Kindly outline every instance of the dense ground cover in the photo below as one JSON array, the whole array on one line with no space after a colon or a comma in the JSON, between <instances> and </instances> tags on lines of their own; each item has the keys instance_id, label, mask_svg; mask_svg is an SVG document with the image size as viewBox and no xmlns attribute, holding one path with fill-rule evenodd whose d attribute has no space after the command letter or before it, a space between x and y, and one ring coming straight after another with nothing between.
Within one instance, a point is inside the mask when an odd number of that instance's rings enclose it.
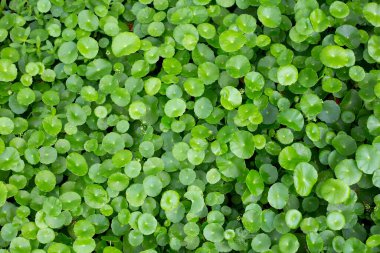
<instances>
[{"instance_id":1,"label":"dense ground cover","mask_svg":"<svg viewBox=\"0 0 380 253\"><path fill-rule=\"evenodd\" d=\"M380 3L363 0L341 1L325 0L141 0L137 1L107 0L13 0L0 3L0 253L13 253L166 252L274 252L286 253L301 252L337 252L352 253L379 252L380 238Z\"/></svg>"}]
</instances>

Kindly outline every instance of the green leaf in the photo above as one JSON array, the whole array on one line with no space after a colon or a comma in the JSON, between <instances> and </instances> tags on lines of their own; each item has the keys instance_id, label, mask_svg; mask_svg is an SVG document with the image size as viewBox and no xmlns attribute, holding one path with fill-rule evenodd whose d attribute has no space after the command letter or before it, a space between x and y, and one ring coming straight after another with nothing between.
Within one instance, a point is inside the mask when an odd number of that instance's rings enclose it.
<instances>
[{"instance_id":1,"label":"green leaf","mask_svg":"<svg viewBox=\"0 0 380 253\"><path fill-rule=\"evenodd\" d=\"M140 39L136 34L129 32L124 32L117 35L113 38L111 47L113 53L116 57L120 57L132 54L136 52L140 49L141 45L141 43Z\"/></svg>"},{"instance_id":2,"label":"green leaf","mask_svg":"<svg viewBox=\"0 0 380 253\"><path fill-rule=\"evenodd\" d=\"M282 183L275 183L269 188L268 195L268 201L271 206L276 209L283 209L287 203L289 199L289 191L287 187Z\"/></svg>"},{"instance_id":3,"label":"green leaf","mask_svg":"<svg viewBox=\"0 0 380 253\"><path fill-rule=\"evenodd\" d=\"M226 52L233 52L237 51L242 47L243 47L246 42L246 39L242 33L237 31L231 30L227 30L223 32L222 32L219 37L219 43L221 47L221 49L225 51Z\"/></svg>"},{"instance_id":4,"label":"green leaf","mask_svg":"<svg viewBox=\"0 0 380 253\"><path fill-rule=\"evenodd\" d=\"M281 252L285 252L294 253L299 249L300 245L297 238L294 234L287 233L287 234L282 235L279 240L279 247Z\"/></svg>"},{"instance_id":5,"label":"green leaf","mask_svg":"<svg viewBox=\"0 0 380 253\"><path fill-rule=\"evenodd\" d=\"M311 153L310 149L305 146L304 145L299 143L295 143L290 146L288 146L281 150L279 155L278 158L279 163L284 169L289 170L294 170L297 165L302 162L309 162L311 158Z\"/></svg>"},{"instance_id":6,"label":"green leaf","mask_svg":"<svg viewBox=\"0 0 380 253\"><path fill-rule=\"evenodd\" d=\"M344 202L349 199L350 193L350 189L347 184L342 181L342 180L330 178L325 181L321 183L319 191L323 199L332 204L339 204Z\"/></svg>"},{"instance_id":7,"label":"green leaf","mask_svg":"<svg viewBox=\"0 0 380 253\"><path fill-rule=\"evenodd\" d=\"M59 47L58 52L58 56L59 60L65 64L70 64L72 63L77 59L78 55L77 45L73 42L65 42Z\"/></svg>"},{"instance_id":8,"label":"green leaf","mask_svg":"<svg viewBox=\"0 0 380 253\"><path fill-rule=\"evenodd\" d=\"M366 20L371 24L376 27L380 27L380 4L373 2L368 2L370 3L366 3L363 8L363 14Z\"/></svg>"},{"instance_id":9,"label":"green leaf","mask_svg":"<svg viewBox=\"0 0 380 253\"><path fill-rule=\"evenodd\" d=\"M307 246L310 252L313 253L318 253L323 251L324 243L324 241L320 234L319 234L315 232L312 232L307 234L306 239Z\"/></svg>"},{"instance_id":10,"label":"green leaf","mask_svg":"<svg viewBox=\"0 0 380 253\"><path fill-rule=\"evenodd\" d=\"M11 147L6 147L4 151L0 154L0 169L4 171L7 171L12 170L18 172L22 171L24 167L24 163L23 162L20 158L20 156L18 152L15 148Z\"/></svg>"},{"instance_id":11,"label":"green leaf","mask_svg":"<svg viewBox=\"0 0 380 253\"><path fill-rule=\"evenodd\" d=\"M279 82L281 85L288 86L294 84L298 79L298 72L297 68L293 65L287 65L283 66L280 66L277 71L277 78Z\"/></svg>"},{"instance_id":12,"label":"green leaf","mask_svg":"<svg viewBox=\"0 0 380 253\"><path fill-rule=\"evenodd\" d=\"M239 91L235 88L230 86L225 86L220 92L220 102L224 108L228 110L232 110L242 104L242 97Z\"/></svg>"},{"instance_id":13,"label":"green leaf","mask_svg":"<svg viewBox=\"0 0 380 253\"><path fill-rule=\"evenodd\" d=\"M357 145L354 139L350 136L343 132L339 132L337 136L332 140L332 144L335 149L342 155L347 156L354 154L357 148Z\"/></svg>"},{"instance_id":14,"label":"green leaf","mask_svg":"<svg viewBox=\"0 0 380 253\"><path fill-rule=\"evenodd\" d=\"M88 171L88 167L87 163L85 159L81 154L74 152L68 155L66 159L67 167L67 169L73 173L73 174L78 176L82 176L86 175Z\"/></svg>"},{"instance_id":15,"label":"green leaf","mask_svg":"<svg viewBox=\"0 0 380 253\"><path fill-rule=\"evenodd\" d=\"M318 118L328 124L330 124L336 122L340 117L341 110L340 109L339 105L337 105L335 101L329 100L327 100L323 102L323 107L322 112L320 112L317 116Z\"/></svg>"},{"instance_id":16,"label":"green leaf","mask_svg":"<svg viewBox=\"0 0 380 253\"><path fill-rule=\"evenodd\" d=\"M348 185L352 185L358 183L362 177L362 173L358 168L355 160L351 159L345 159L341 161L335 166L334 170L336 177L344 182Z\"/></svg>"},{"instance_id":17,"label":"green leaf","mask_svg":"<svg viewBox=\"0 0 380 253\"><path fill-rule=\"evenodd\" d=\"M280 124L284 125L296 131L301 131L304 126L304 119L301 113L296 109L290 108L292 109L288 109L279 113L277 120Z\"/></svg>"},{"instance_id":18,"label":"green leaf","mask_svg":"<svg viewBox=\"0 0 380 253\"><path fill-rule=\"evenodd\" d=\"M300 196L308 196L311 192L313 187L317 181L318 179L318 173L316 169L310 164L305 162L300 162L295 168L293 176L294 184L296 191Z\"/></svg>"},{"instance_id":19,"label":"green leaf","mask_svg":"<svg viewBox=\"0 0 380 253\"><path fill-rule=\"evenodd\" d=\"M219 155L216 159L216 164L220 171L222 175L223 175L229 178L238 178L242 173L245 168L245 165L244 160L237 157L231 153L227 153L227 154L220 156Z\"/></svg>"},{"instance_id":20,"label":"green leaf","mask_svg":"<svg viewBox=\"0 0 380 253\"><path fill-rule=\"evenodd\" d=\"M367 246L371 248L376 247L380 245L380 235L378 234L374 234L376 235L371 235L371 236L367 238L366 243Z\"/></svg>"},{"instance_id":21,"label":"green leaf","mask_svg":"<svg viewBox=\"0 0 380 253\"><path fill-rule=\"evenodd\" d=\"M258 17L258 18L264 25L265 26L270 28L274 28L278 27L281 23L281 13L280 9L276 6L268 6L260 5L257 11Z\"/></svg>"},{"instance_id":22,"label":"green leaf","mask_svg":"<svg viewBox=\"0 0 380 253\"><path fill-rule=\"evenodd\" d=\"M86 70L86 74L87 79L92 80L99 80L104 76L110 74L112 69L112 66L110 62L105 60L106 59L102 59L98 58L100 59L96 59L88 64Z\"/></svg>"},{"instance_id":23,"label":"green leaf","mask_svg":"<svg viewBox=\"0 0 380 253\"><path fill-rule=\"evenodd\" d=\"M321 50L320 55L320 59L323 64L328 67L335 69L343 68L349 64L349 59L348 50L345 49L339 46L333 45L328 45Z\"/></svg>"},{"instance_id":24,"label":"green leaf","mask_svg":"<svg viewBox=\"0 0 380 253\"><path fill-rule=\"evenodd\" d=\"M249 232L254 233L258 231L260 229L261 225L261 218L262 210L260 206L256 204L252 204L248 210L246 210L242 217L242 221L243 225Z\"/></svg>"},{"instance_id":25,"label":"green leaf","mask_svg":"<svg viewBox=\"0 0 380 253\"><path fill-rule=\"evenodd\" d=\"M263 193L264 189L264 182L261 176L258 172L254 170L250 170L246 177L245 182L250 192L255 196L259 196Z\"/></svg>"},{"instance_id":26,"label":"green leaf","mask_svg":"<svg viewBox=\"0 0 380 253\"><path fill-rule=\"evenodd\" d=\"M11 82L15 80L17 76L17 71L18 73L16 66L10 60L6 59L0 59L0 81L5 82Z\"/></svg>"},{"instance_id":27,"label":"green leaf","mask_svg":"<svg viewBox=\"0 0 380 253\"><path fill-rule=\"evenodd\" d=\"M318 114L322 112L323 104L323 102L317 95L313 94L305 94L301 97L300 104L300 108L303 113L306 117L310 119L314 119Z\"/></svg>"},{"instance_id":28,"label":"green leaf","mask_svg":"<svg viewBox=\"0 0 380 253\"><path fill-rule=\"evenodd\" d=\"M380 43L380 36L372 35L368 42L368 53L376 62L380 62L380 51L379 47Z\"/></svg>"},{"instance_id":29,"label":"green leaf","mask_svg":"<svg viewBox=\"0 0 380 253\"><path fill-rule=\"evenodd\" d=\"M231 152L241 159L249 159L253 155L255 148L254 143L253 136L250 132L246 131L238 131L233 134L230 142L230 146Z\"/></svg>"},{"instance_id":30,"label":"green leaf","mask_svg":"<svg viewBox=\"0 0 380 253\"><path fill-rule=\"evenodd\" d=\"M363 173L368 174L373 174L376 170L380 169L380 152L374 147L370 145L366 144L362 144L357 149L355 154L355 158L357 166Z\"/></svg>"},{"instance_id":31,"label":"green leaf","mask_svg":"<svg viewBox=\"0 0 380 253\"><path fill-rule=\"evenodd\" d=\"M5 184L1 181L0 182L0 207L2 207L5 203L7 199L8 190Z\"/></svg>"}]
</instances>

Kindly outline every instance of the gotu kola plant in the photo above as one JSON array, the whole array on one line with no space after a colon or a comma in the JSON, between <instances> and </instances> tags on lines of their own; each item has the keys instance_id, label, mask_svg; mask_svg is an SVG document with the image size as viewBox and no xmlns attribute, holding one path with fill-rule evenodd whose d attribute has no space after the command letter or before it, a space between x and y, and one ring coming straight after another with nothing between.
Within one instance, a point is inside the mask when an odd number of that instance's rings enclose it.
<instances>
[{"instance_id":1,"label":"gotu kola plant","mask_svg":"<svg viewBox=\"0 0 380 253\"><path fill-rule=\"evenodd\" d=\"M380 95L380 5L377 1L257 0L66 0L12 0L0 2L0 253L46 253L193 252L197 253L238 252L288 253L303 252L338 252L351 253L380 252Z\"/></svg>"}]
</instances>

